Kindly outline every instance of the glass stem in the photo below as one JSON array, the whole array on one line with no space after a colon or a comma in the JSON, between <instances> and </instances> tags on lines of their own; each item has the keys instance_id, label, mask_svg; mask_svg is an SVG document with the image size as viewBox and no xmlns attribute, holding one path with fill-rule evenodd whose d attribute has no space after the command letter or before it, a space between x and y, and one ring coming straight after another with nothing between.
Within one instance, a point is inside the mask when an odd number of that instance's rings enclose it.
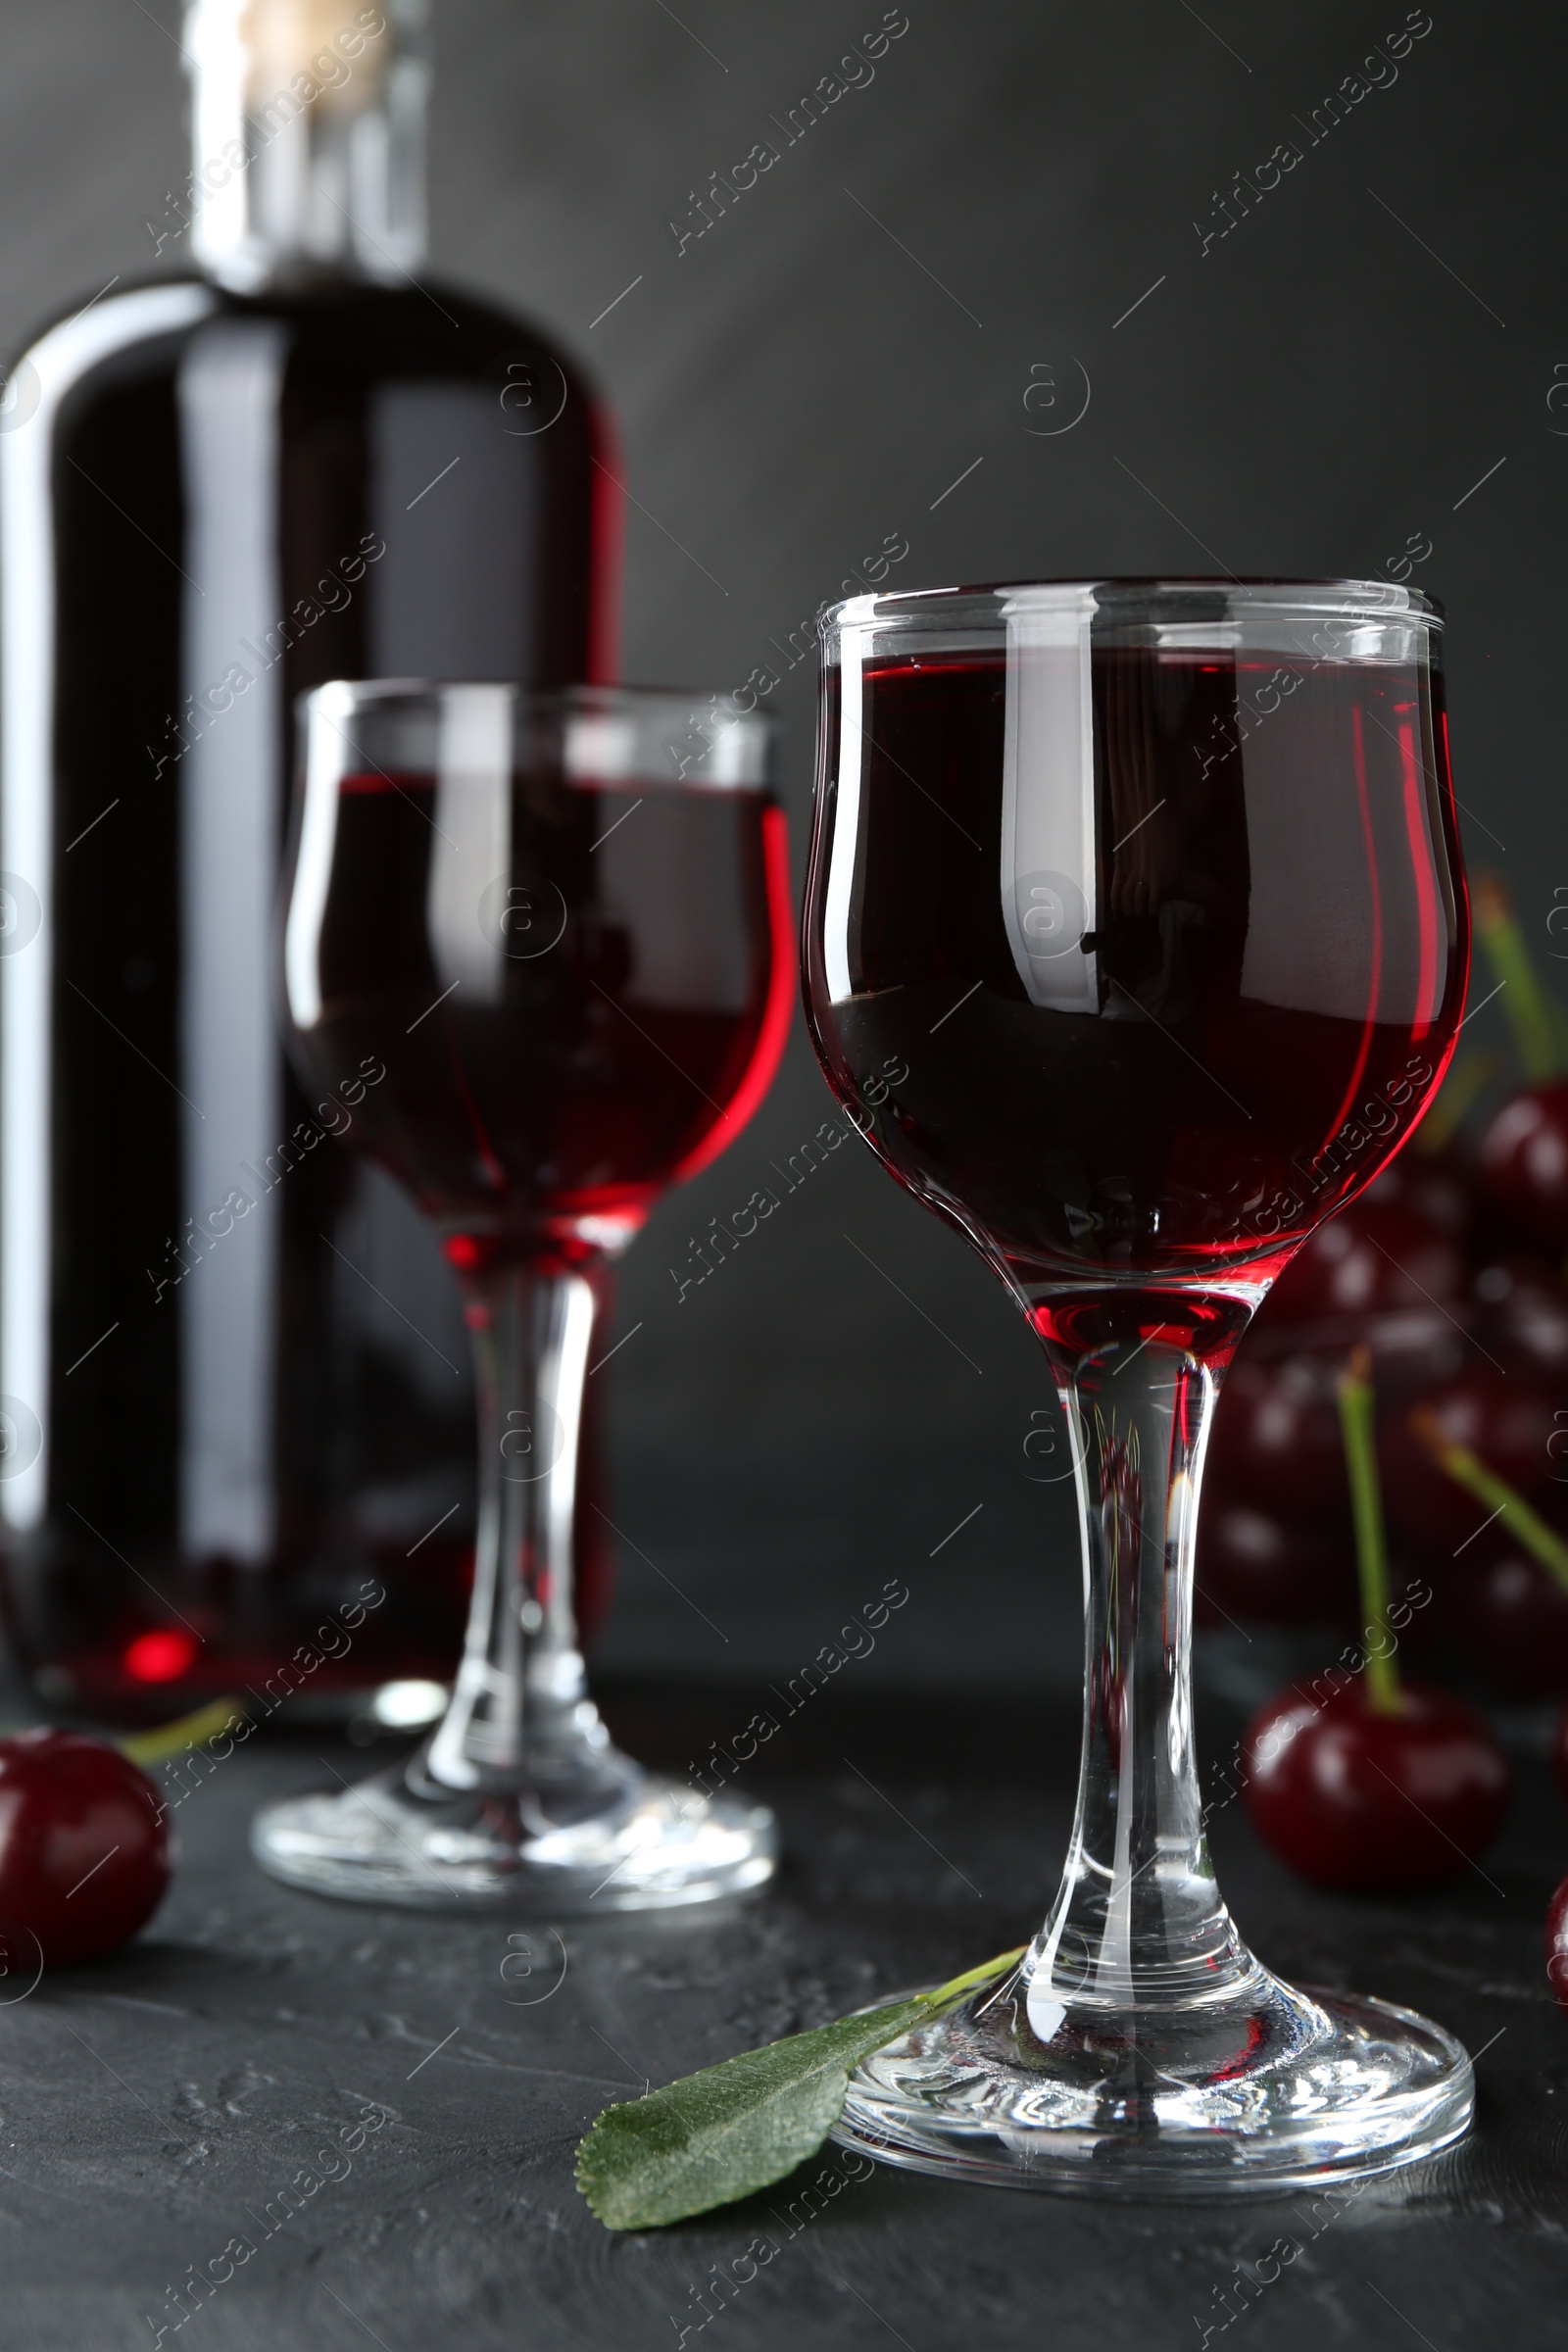
<instances>
[{"instance_id":1,"label":"glass stem","mask_svg":"<svg viewBox=\"0 0 1568 2352\"><path fill-rule=\"evenodd\" d=\"M1134 1336L1078 1358L1062 1382L1082 1520L1086 1629L1086 1700L1076 1818L1060 1889L1027 1962L1029 2018L1036 2034L1049 2040L1068 2013L1182 2008L1222 1995L1255 1969L1216 1887L1206 1848L1194 1734L1191 1677L1194 1548L1200 1472L1218 1383L1213 1365L1184 1348Z\"/></svg>"},{"instance_id":2,"label":"glass stem","mask_svg":"<svg viewBox=\"0 0 1568 2352\"><path fill-rule=\"evenodd\" d=\"M581 1420L591 1332L606 1270L566 1271L524 1265L502 1268L466 1282L466 1314L474 1349L479 1429L478 1522L472 1595L464 1654L450 1705L423 1757L424 1776L453 1789L510 1788L580 1754L597 1730L577 1640L572 1589L573 1524Z\"/></svg>"}]
</instances>

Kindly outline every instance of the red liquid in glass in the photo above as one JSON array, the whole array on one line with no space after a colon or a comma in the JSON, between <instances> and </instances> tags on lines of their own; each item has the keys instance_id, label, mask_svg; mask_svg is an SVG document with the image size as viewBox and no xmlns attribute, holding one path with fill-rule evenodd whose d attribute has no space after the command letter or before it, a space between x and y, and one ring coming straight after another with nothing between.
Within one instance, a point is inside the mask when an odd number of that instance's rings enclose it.
<instances>
[{"instance_id":1,"label":"red liquid in glass","mask_svg":"<svg viewBox=\"0 0 1568 2352\"><path fill-rule=\"evenodd\" d=\"M723 1150L761 1098L781 1053L794 992L783 813L756 791L556 789L519 777L513 788L508 872L500 883L449 893L447 947L434 914L443 807L431 775L354 774L341 783L332 871L318 942L320 1020L292 1034L294 1051L319 1076L385 1065L357 1110L360 1136L442 1228L451 1259L464 1269L509 1257L585 1256L607 1238L635 1232L659 1193Z\"/></svg>"},{"instance_id":2,"label":"red liquid in glass","mask_svg":"<svg viewBox=\"0 0 1568 2352\"><path fill-rule=\"evenodd\" d=\"M1451 1050L1464 997L1469 930L1449 878L1460 870L1437 681L1407 666L1116 648L1092 653L1094 886L1074 937L1087 1000L1080 1010L1039 1004L1021 975L1004 899L1025 883L1003 866L1006 673L1001 655L884 659L861 673L861 763L854 870L837 915L826 872L811 877L806 957L809 1019L826 1071L894 1177L1003 1263L1035 1298L1042 1332L1083 1345L1099 1312L1060 1294L1159 1293L1274 1273L1306 1232L1375 1176L1426 1104ZM824 728L836 828L851 798L839 778L839 672L829 671ZM832 1004L828 976L834 948L850 993ZM836 848L826 827L816 855L831 869ZM1160 1328L1152 1301L1139 1327Z\"/></svg>"}]
</instances>

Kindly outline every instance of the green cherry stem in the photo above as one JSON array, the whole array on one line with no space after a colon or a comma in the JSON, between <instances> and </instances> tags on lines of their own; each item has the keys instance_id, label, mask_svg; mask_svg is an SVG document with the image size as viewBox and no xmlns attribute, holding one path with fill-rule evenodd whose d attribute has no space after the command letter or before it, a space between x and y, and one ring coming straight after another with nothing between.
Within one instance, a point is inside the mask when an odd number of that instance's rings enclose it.
<instances>
[{"instance_id":1,"label":"green cherry stem","mask_svg":"<svg viewBox=\"0 0 1568 2352\"><path fill-rule=\"evenodd\" d=\"M1443 1471L1477 1499L1505 1516L1508 1529L1564 1589L1568 1591L1568 1546L1520 1494L1469 1448L1446 1440L1430 1412L1418 1406L1409 1417L1409 1426Z\"/></svg>"},{"instance_id":2,"label":"green cherry stem","mask_svg":"<svg viewBox=\"0 0 1568 2352\"><path fill-rule=\"evenodd\" d=\"M1374 1398L1369 1348L1358 1345L1337 1383L1341 1428L1350 1489L1360 1592L1366 1627L1366 1684L1369 1708L1374 1713L1396 1714L1403 1710L1402 1689L1393 1654L1394 1639L1389 1627L1389 1598L1385 1533L1374 1438Z\"/></svg>"},{"instance_id":3,"label":"green cherry stem","mask_svg":"<svg viewBox=\"0 0 1568 2352\"><path fill-rule=\"evenodd\" d=\"M1475 887L1476 926L1504 997L1526 1081L1531 1085L1542 1084L1558 1074L1563 1062L1554 1011L1538 976L1499 876L1483 872Z\"/></svg>"},{"instance_id":4,"label":"green cherry stem","mask_svg":"<svg viewBox=\"0 0 1568 2352\"><path fill-rule=\"evenodd\" d=\"M187 1748L222 1734L231 1723L243 1720L248 1712L243 1701L233 1696L213 1701L178 1719L138 1734L127 1736L116 1742L123 1753L142 1769L180 1754Z\"/></svg>"},{"instance_id":5,"label":"green cherry stem","mask_svg":"<svg viewBox=\"0 0 1568 2352\"><path fill-rule=\"evenodd\" d=\"M1029 1947L1021 1945L962 1974L930 1992L915 1996L933 2010L951 2005L966 1992L996 1979L1022 1959Z\"/></svg>"}]
</instances>

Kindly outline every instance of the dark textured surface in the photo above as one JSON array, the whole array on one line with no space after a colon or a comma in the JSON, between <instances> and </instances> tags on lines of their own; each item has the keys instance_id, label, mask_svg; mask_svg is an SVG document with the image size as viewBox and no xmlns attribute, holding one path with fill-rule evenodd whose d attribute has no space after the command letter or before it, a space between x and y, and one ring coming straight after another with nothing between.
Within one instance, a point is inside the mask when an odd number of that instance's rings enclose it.
<instances>
[{"instance_id":1,"label":"dark textured surface","mask_svg":"<svg viewBox=\"0 0 1568 2352\"><path fill-rule=\"evenodd\" d=\"M169 2341L227 2352L305 2346L612 2348L671 2345L712 2306L712 2265L748 2276L708 2340L741 2346L1062 2347L1198 2343L1224 2290L1283 2237L1301 2248L1234 2325L1272 2346L1556 2344L1568 2218L1568 2034L1543 1981L1539 1925L1548 1882L1539 1856L1562 1840L1544 1773L1530 1772L1502 1847L1448 1892L1394 1904L1310 1894L1268 1860L1233 1808L1215 1821L1221 1875L1247 1932L1272 1964L1302 1979L1373 1991L1430 2010L1479 2053L1480 2126L1466 2148L1396 2181L1325 2200L1185 2208L1110 2207L932 2182L830 2154L743 2207L663 2232L613 2238L594 2222L571 2184L574 2143L607 2101L983 1957L1032 1929L1057 1866L1069 1817L1071 1729L1064 1718L826 1693L752 1783L780 1806L791 1859L776 1890L721 1921L533 1930L524 1948L513 1923L462 1924L325 1902L272 1886L244 1858L245 1820L259 1798L327 1778L311 1747L234 1755L180 1809L184 1863L167 1906L139 1944L116 1960L54 1975L0 2017L0 2341L8 2352L131 2352L170 2323ZM735 1700L691 1693L679 1705L645 1693L617 1710L624 1733L671 1761L734 1728ZM372 2102L390 2119L286 2221L277 2195ZM175 2335L166 2291L238 2236L256 2251ZM799 2200L827 2165L843 2181L812 2219ZM759 2237L778 2249L752 2278L744 2256Z\"/></svg>"}]
</instances>

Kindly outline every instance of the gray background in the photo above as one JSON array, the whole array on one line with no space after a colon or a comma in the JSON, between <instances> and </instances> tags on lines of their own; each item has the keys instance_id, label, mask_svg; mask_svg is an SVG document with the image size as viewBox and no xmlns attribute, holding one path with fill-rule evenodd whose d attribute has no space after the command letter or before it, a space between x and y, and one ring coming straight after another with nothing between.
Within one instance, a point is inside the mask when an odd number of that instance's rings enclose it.
<instances>
[{"instance_id":1,"label":"gray background","mask_svg":"<svg viewBox=\"0 0 1568 2352\"><path fill-rule=\"evenodd\" d=\"M1378 575L1424 535L1434 552L1415 576L1448 605L1453 748L1472 858L1501 864L1536 942L1567 869L1556 746L1557 541L1568 470L1568 414L1546 404L1568 351L1559 246L1563 30L1553 11L1441 1L1396 76L1313 146L1309 114L1407 14L1403 7L1079 6L908 0L909 30L706 235L676 250L696 190L742 159L883 15L843 1L661 0L435 0L433 266L530 312L586 357L620 412L630 482L625 674L636 679L739 688L891 533L909 543L896 585L1109 570ZM738 1207L832 1110L798 1024L783 1073L757 1122L717 1165L660 1209L626 1264L613 1401L623 1592L602 1664L704 1679L791 1673L894 1573L912 1595L857 1674L915 1684L1072 1681L1076 1554L1064 1488L1028 1483L1022 1442L1051 1390L1031 1340L964 1246L903 1198L857 1146L838 1152L712 1280L678 1304L671 1271L711 1213ZM66 295L148 270L145 220L185 171L175 0L9 0L0 13L0 340L13 351ZM767 700L783 716L797 876L803 867L813 715L811 662L800 662ZM1231 234L1201 249L1221 190L1291 138L1304 159Z\"/></svg>"}]
</instances>

